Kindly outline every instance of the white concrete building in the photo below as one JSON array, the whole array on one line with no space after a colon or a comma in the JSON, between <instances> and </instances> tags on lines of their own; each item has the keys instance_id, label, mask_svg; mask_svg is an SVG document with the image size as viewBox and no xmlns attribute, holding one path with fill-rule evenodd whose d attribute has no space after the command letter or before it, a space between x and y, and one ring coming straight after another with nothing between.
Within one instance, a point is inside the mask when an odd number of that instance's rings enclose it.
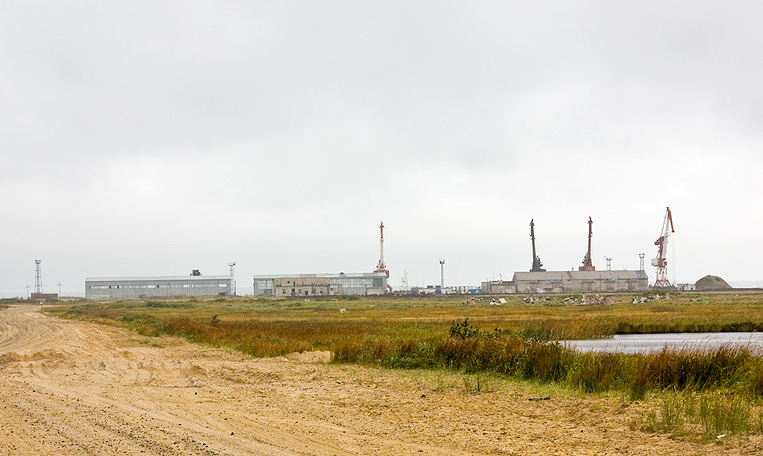
<instances>
[{"instance_id":1,"label":"white concrete building","mask_svg":"<svg viewBox=\"0 0 763 456\"><path fill-rule=\"evenodd\" d=\"M328 295L381 295L387 293L387 275L383 272L376 272L372 273L349 273L327 274L289 274L257 275L253 276L254 296L320 296L325 286L323 279L328 279Z\"/></svg>"}]
</instances>

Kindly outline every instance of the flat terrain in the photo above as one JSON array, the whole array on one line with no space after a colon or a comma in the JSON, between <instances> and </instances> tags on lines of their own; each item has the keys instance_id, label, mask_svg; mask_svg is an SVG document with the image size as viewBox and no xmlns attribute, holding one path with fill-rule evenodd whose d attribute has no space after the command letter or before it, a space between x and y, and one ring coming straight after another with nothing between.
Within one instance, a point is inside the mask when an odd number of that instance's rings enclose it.
<instances>
[{"instance_id":1,"label":"flat terrain","mask_svg":"<svg viewBox=\"0 0 763 456\"><path fill-rule=\"evenodd\" d=\"M539 389L526 384L492 381L481 394L468 394L464 386L469 379L457 373L402 371L326 364L327 353L304 353L275 358L253 359L240 354L197 346L175 338L148 338L121 328L57 319L41 313L38 306L12 306L0 312L0 455L417 455L470 455L627 454L631 455L762 454L763 444L759 437L703 443L675 440L664 435L644 433L630 425L646 413L645 405L601 397L589 398Z\"/></svg>"}]
</instances>

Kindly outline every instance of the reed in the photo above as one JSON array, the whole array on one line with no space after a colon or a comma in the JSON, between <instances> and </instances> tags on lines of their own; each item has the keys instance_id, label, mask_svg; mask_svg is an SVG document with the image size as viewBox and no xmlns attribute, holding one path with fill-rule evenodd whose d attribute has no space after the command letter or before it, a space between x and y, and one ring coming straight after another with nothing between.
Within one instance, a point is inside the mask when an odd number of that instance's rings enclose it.
<instances>
[{"instance_id":1,"label":"reed","mask_svg":"<svg viewBox=\"0 0 763 456\"><path fill-rule=\"evenodd\" d=\"M705 440L717 440L729 435L742 434L758 434L763 433L763 410L760 406L756 406L743 396L723 394L698 394L694 392L667 393L660 398L658 408L650 412L643 418L634 423L638 427L647 432L657 432L668 433L677 437L698 435Z\"/></svg>"},{"instance_id":2,"label":"reed","mask_svg":"<svg viewBox=\"0 0 763 456\"><path fill-rule=\"evenodd\" d=\"M528 304L519 297L509 297L505 306L465 305L462 298L355 298L343 300L247 299L122 301L57 307L61 315L123 325L149 336L165 334L184 337L193 342L234 349L255 356L277 356L296 351L332 350L336 362L369 364L397 368L445 368L472 374L483 372L542 382L557 382L588 392L624 391L633 400L641 400L651 391L704 391L724 389L743 393L752 398L763 397L763 367L760 360L746 350L723 347L711 352L685 351L635 355L596 353L577 353L553 341L583 337L603 337L623 331L738 329L763 324L763 293L748 293L738 297L725 294L694 294L632 305L633 296L608 297L605 305L586 306L565 304L571 300L558 295ZM347 313L339 313L338 307L347 308Z\"/></svg>"}]
</instances>

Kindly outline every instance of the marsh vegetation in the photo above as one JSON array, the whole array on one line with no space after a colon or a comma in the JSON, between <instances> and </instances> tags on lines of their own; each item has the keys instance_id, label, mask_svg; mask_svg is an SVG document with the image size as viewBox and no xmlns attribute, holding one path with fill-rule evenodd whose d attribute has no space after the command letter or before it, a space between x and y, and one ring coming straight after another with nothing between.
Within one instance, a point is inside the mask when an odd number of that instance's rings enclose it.
<instances>
[{"instance_id":1,"label":"marsh vegetation","mask_svg":"<svg viewBox=\"0 0 763 456\"><path fill-rule=\"evenodd\" d=\"M631 355L614 353L581 353L560 345L556 340L610 337L615 334L678 332L757 331L763 328L763 294L750 292L665 295L614 295L594 300L595 304L581 305L581 296L554 296L531 300L515 295L499 306L487 299L465 299L461 297L419 298L358 298L313 300L240 298L209 300L100 302L57 307L51 311L72 318L79 318L128 327L146 336L175 335L197 343L239 351L259 358L304 351L331 350L334 362L373 365L389 368L457 371L464 374L465 388L478 393L491 375L541 383L552 383L582 394L614 395L625 401L647 401L656 406L641 422L633 424L646 431L709 437L713 434L763 433L763 359L745 348L725 346L709 351L683 350Z\"/></svg>"}]
</instances>

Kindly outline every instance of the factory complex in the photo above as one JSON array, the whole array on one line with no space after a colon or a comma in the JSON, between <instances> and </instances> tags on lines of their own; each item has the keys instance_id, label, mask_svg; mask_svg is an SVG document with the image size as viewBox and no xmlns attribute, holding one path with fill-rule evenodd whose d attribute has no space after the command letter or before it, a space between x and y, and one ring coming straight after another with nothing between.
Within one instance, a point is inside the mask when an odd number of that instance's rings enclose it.
<instances>
[{"instance_id":1,"label":"factory complex","mask_svg":"<svg viewBox=\"0 0 763 456\"><path fill-rule=\"evenodd\" d=\"M512 281L507 282L501 281L483 282L481 288L482 293L493 294L524 293L552 293L623 292L646 291L649 287L648 278L643 266L644 255L640 253L641 265L640 270L610 270L609 265L611 258L607 258L608 264L607 270L598 272L592 262L591 255L593 228L593 221L590 216L588 222L588 241L587 250L582 262L577 271L546 271L536 251L535 224L533 219L530 223L530 233L532 249L532 265L529 272L515 272ZM660 261L665 267L668 263L664 258L664 245L658 243L667 243L667 233L663 235L655 244L659 246L658 256L662 260L652 260L653 264ZM669 208L666 218L671 217ZM672 216L670 222L672 228Z\"/></svg>"},{"instance_id":2,"label":"factory complex","mask_svg":"<svg viewBox=\"0 0 763 456\"><path fill-rule=\"evenodd\" d=\"M532 265L529 271L515 272L511 281L485 281L479 286L444 286L444 259L440 259L441 278L439 286L415 287L408 290L406 277L398 294L433 295L462 294L561 293L578 293L639 292L649 289L648 277L644 269L644 254L639 254L641 261L640 270L610 270L611 258L607 258L607 269L597 271L591 260L592 220L589 216L588 225L588 247L581 266L577 270L561 271L545 271L536 250L535 223L530 221L530 235L532 246ZM345 295L369 296L390 294L394 291L388 282L389 274L384 261L384 227L383 222L380 226L380 245L379 260L374 272L307 274L277 274L257 275L253 277L253 296L274 297L313 297ZM203 276L198 270L193 270L190 276L133 277L111 278L86 278L85 283L85 298L90 299L139 299L169 297L191 297L204 296L223 297L236 295L233 268L236 263L230 263L230 275ZM653 287L662 288L672 287L667 278L666 247L670 233L674 232L671 211L667 208L661 235L655 243L658 248L658 256L650 262L657 268L657 279ZM39 279L39 260L37 260L37 274Z\"/></svg>"}]
</instances>

